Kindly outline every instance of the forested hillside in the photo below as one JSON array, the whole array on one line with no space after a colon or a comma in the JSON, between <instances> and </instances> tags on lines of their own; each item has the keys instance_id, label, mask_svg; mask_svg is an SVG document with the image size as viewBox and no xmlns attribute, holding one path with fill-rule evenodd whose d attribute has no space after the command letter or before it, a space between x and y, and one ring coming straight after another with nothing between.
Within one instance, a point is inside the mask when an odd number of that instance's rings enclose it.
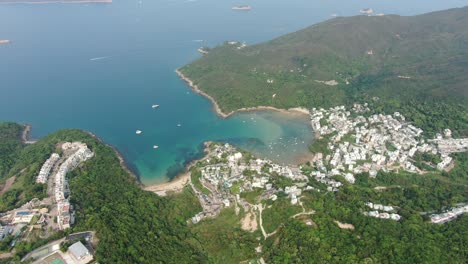
<instances>
[{"instance_id":1,"label":"forested hillside","mask_svg":"<svg viewBox=\"0 0 468 264\"><path fill-rule=\"evenodd\" d=\"M18 205L30 198L44 195L43 187L34 183L34 178L46 158L56 150L57 142L80 141L86 143L96 155L68 175L71 180L71 200L77 211L77 223L70 232L86 230L96 230L99 241L95 259L101 263L237 263L250 260L254 261L262 257L269 263L433 263L463 263L466 259L467 217L463 216L456 220L442 225L429 224L427 212L437 212L445 207L467 201L467 189L466 178L467 160L466 153L456 154L456 167L447 173L434 171L423 175L407 173L380 173L376 179L370 179L367 174L358 175L354 185L342 181L345 185L339 192L313 191L304 192L301 201L306 209L316 211L308 218L291 218L299 209L291 206L287 196L279 192L277 204L271 208L272 200L263 201L265 208L263 222L269 232L277 230L276 234L264 240L260 231L249 232L241 229L240 221L246 215L242 209L238 216L232 208L223 209L222 213L214 219L208 219L194 225L187 223L188 219L201 210L200 203L189 186L182 193L163 197L142 190L137 181L122 168L114 150L86 132L78 130L61 130L45 137L34 144L24 147L12 161L9 175L18 174L17 201L11 204L3 204L6 193L0 196L3 208ZM366 200L395 206L403 220L397 221L371 218L362 214ZM15 248L16 260L32 249L47 242L39 240L17 243ZM278 176L272 183L279 189L292 184L290 179ZM17 138L16 132L1 139L0 144ZM354 229L339 229L336 221L352 225ZM257 200L258 192L241 194L248 199ZM11 130L11 125L0 124L0 132ZM324 187L312 179L310 184L319 190ZM309 173L314 168L304 165L304 173ZM256 253L255 248L262 245L262 253ZM304 221L312 221L313 225L306 225Z\"/></svg>"},{"instance_id":2,"label":"forested hillside","mask_svg":"<svg viewBox=\"0 0 468 264\"><path fill-rule=\"evenodd\" d=\"M467 134L467 125L468 41L468 7L409 17L391 15L381 16L369 16L339 17L281 37L262 44L244 47L240 44L227 43L209 50L209 54L180 69L185 76L191 79L198 88L212 96L218 103L222 111L228 113L243 107L272 106L280 108L303 107L328 107L360 101L380 100L382 107L396 111L403 107L410 108L424 101L426 110L436 107L441 103L445 104L438 110L450 112L451 116L443 118L435 114L439 125L434 129L434 120L421 120L423 129L432 126L431 131L450 125L460 133ZM410 109L415 112L420 110Z\"/></svg>"}]
</instances>

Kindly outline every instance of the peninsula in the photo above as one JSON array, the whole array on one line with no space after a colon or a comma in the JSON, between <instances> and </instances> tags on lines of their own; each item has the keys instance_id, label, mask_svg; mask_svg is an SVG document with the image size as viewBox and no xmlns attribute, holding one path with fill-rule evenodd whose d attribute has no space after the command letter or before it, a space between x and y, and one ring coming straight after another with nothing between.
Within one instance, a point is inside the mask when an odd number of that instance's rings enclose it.
<instances>
[{"instance_id":1,"label":"peninsula","mask_svg":"<svg viewBox=\"0 0 468 264\"><path fill-rule=\"evenodd\" d=\"M468 59L466 50L468 15L467 7L408 17L392 15L374 16L338 17L264 43L251 46L232 41L210 49L209 53L181 68L177 71L194 89L216 102L215 108L224 113L230 113L236 110L261 106L266 106L284 109L299 107L307 108L346 105L371 99L393 113L405 109L406 116L433 135L448 126L460 134L468 131L466 117L463 113L467 111L466 84L468 80L468 69L463 62ZM426 115L438 115L439 125ZM444 112L452 112L446 117Z\"/></svg>"}]
</instances>

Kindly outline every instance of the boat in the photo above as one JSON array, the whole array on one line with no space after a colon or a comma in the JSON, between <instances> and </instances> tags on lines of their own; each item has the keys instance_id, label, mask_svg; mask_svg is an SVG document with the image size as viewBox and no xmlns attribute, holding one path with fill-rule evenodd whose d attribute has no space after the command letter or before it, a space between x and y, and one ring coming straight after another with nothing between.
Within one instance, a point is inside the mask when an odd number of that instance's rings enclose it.
<instances>
[{"instance_id":1,"label":"boat","mask_svg":"<svg viewBox=\"0 0 468 264\"><path fill-rule=\"evenodd\" d=\"M159 107L159 105L157 104L153 104L152 107L154 109Z\"/></svg>"},{"instance_id":2,"label":"boat","mask_svg":"<svg viewBox=\"0 0 468 264\"><path fill-rule=\"evenodd\" d=\"M236 6L232 7L232 10L240 10L247 11L251 10L251 6L247 5L242 5L244 6Z\"/></svg>"},{"instance_id":3,"label":"boat","mask_svg":"<svg viewBox=\"0 0 468 264\"><path fill-rule=\"evenodd\" d=\"M360 12L361 14L365 14L369 15L373 13L374 12L372 8L363 8L365 9L361 9Z\"/></svg>"},{"instance_id":4,"label":"boat","mask_svg":"<svg viewBox=\"0 0 468 264\"><path fill-rule=\"evenodd\" d=\"M177 124L177 127L181 127L181 124Z\"/></svg>"},{"instance_id":5,"label":"boat","mask_svg":"<svg viewBox=\"0 0 468 264\"><path fill-rule=\"evenodd\" d=\"M158 149L160 147L157 145L153 145L153 149Z\"/></svg>"},{"instance_id":6,"label":"boat","mask_svg":"<svg viewBox=\"0 0 468 264\"><path fill-rule=\"evenodd\" d=\"M136 134L138 135L142 133L142 131L140 130L136 130Z\"/></svg>"}]
</instances>

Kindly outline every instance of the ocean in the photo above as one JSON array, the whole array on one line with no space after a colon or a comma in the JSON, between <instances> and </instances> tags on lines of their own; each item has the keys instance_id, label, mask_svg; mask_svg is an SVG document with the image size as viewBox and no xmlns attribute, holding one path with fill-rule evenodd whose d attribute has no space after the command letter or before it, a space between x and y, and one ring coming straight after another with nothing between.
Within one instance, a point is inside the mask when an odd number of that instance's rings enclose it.
<instances>
[{"instance_id":1,"label":"ocean","mask_svg":"<svg viewBox=\"0 0 468 264\"><path fill-rule=\"evenodd\" d=\"M159 0L115 1L109 4L48 4L38 5L24 4L0 5L0 39L10 39L12 43L0 46L0 120L33 124L32 137L36 139L61 128L79 128L93 132L120 151L132 169L139 175L142 182L148 184L167 181L182 171L186 163L202 155L202 145L206 140L228 142L264 157L283 163L293 163L308 154L307 147L314 139L306 117L268 111L260 111L237 114L227 119L221 119L213 111L211 103L205 98L193 92L173 71L200 56L196 49L202 46L214 46L229 40L244 41L248 44L258 43L330 18L333 13L342 16L358 15L360 9L370 7L377 13L411 15L467 5L468 1L454 0L439 1L365 0L346 1L330 0L291 0L287 1L253 0L226 1L212 0ZM252 5L252 11L232 11L232 5ZM152 104L159 104L160 108L152 109ZM136 135L135 130L142 130L142 135Z\"/></svg>"}]
</instances>

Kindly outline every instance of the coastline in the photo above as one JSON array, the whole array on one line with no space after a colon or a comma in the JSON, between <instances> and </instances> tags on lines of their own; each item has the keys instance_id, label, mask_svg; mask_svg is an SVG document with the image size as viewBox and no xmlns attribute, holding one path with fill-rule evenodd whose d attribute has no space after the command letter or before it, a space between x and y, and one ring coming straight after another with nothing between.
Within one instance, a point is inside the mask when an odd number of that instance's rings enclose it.
<instances>
[{"instance_id":1,"label":"coastline","mask_svg":"<svg viewBox=\"0 0 468 264\"><path fill-rule=\"evenodd\" d=\"M182 191L182 190L190 181L190 179L191 173L188 171L181 174L170 181L168 182L143 186L142 189L146 191L152 192L160 196L167 196L169 192L173 192L176 193Z\"/></svg>"},{"instance_id":2,"label":"coastline","mask_svg":"<svg viewBox=\"0 0 468 264\"><path fill-rule=\"evenodd\" d=\"M87 131L84 132L88 133L91 136L98 140L100 142L113 149L115 153L116 153L119 160L119 162L122 168L133 177L136 179L139 185L142 185L139 176L132 171L127 164L122 154L113 146L104 142L104 141L95 134L91 132Z\"/></svg>"},{"instance_id":3,"label":"coastline","mask_svg":"<svg viewBox=\"0 0 468 264\"><path fill-rule=\"evenodd\" d=\"M24 128L21 135L21 139L24 144L28 144L27 143L29 140L29 136L31 129L31 125L29 124L23 124Z\"/></svg>"},{"instance_id":4,"label":"coastline","mask_svg":"<svg viewBox=\"0 0 468 264\"><path fill-rule=\"evenodd\" d=\"M202 95L210 100L217 115L223 118L227 118L239 112L258 111L265 110L276 111L288 114L295 113L310 116L310 112L308 109L300 107L296 107L288 109L283 109L277 108L270 106L262 106L242 108L230 112L226 114L221 109L218 104L214 99L214 98L205 92L199 89L197 85L194 84L192 80L187 77L178 69L174 70L180 78L187 83L190 88L195 92Z\"/></svg>"},{"instance_id":5,"label":"coastline","mask_svg":"<svg viewBox=\"0 0 468 264\"><path fill-rule=\"evenodd\" d=\"M204 155L202 158L194 160L187 165L185 171L174 178L168 182L154 184L143 186L143 190L155 193L160 196L166 196L170 193L177 193L182 191L185 186L191 182L191 175L190 168L196 164L197 162L205 160L208 156L209 152L208 148L212 142L208 141L204 143Z\"/></svg>"}]
</instances>

